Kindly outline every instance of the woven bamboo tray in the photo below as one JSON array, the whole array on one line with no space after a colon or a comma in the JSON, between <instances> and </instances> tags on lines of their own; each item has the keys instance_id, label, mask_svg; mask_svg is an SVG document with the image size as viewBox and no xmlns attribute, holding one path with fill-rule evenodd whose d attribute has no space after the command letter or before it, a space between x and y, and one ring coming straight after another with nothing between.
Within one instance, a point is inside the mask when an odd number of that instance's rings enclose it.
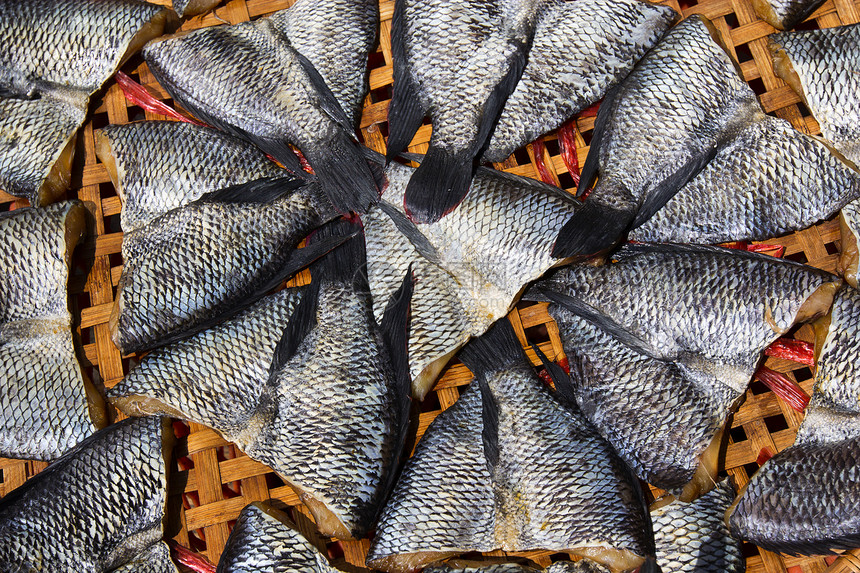
<instances>
[{"instance_id":1,"label":"woven bamboo tray","mask_svg":"<svg viewBox=\"0 0 860 573\"><path fill-rule=\"evenodd\" d=\"M169 486L168 536L217 563L233 523L246 503L268 500L289 510L307 536L328 552L337 568L348 571L362 570L369 541L337 542L321 539L296 495L265 466L249 459L211 430L200 425L176 422L177 441ZM77 250L70 285L72 311L83 365L96 383L112 388L136 362L136 356L122 356L111 342L107 324L123 262L121 257L120 202L105 170L95 157L93 133L107 124L122 124L141 119L166 119L129 104L112 81L93 102L94 114L79 134L71 196L86 202L94 217L93 235ZM799 131L819 133L818 125L791 89L774 75L765 39L774 29L756 18L749 0L663 0L685 16L698 13L712 19L766 111L790 121ZM789 408L759 382L752 384L740 409L730 419L722 475L731 475L741 487L758 467L756 460L763 447L777 452L791 444L803 416ZM392 78L390 34L394 0L381 0L380 50L370 60L370 88L361 123L361 135L368 146L384 153ZM777 555L748 544L744 547L749 573L860 572L860 549L838 557L795 558ZM785 246L786 257L834 272L840 244L839 226L832 221L768 242ZM544 304L522 305L509 315L522 341L536 342L551 359L562 353L558 330L548 317ZM214 12L185 22L183 29L246 21L291 6L295 0L232 0ZM440 412L454 403L471 376L466 368L459 364L450 365L421 407L419 436ZM803 27L831 27L860 21L860 0L828 0ZM15 488L48 465L43 462L0 459L0 497ZM559 155L557 139L553 133L545 137L545 162L565 189L574 186ZM534 150L531 145L495 167L535 178ZM771 358L766 365L795 379L810 394L812 390L812 371L796 364ZM138 56L123 68L161 99L171 102ZM585 159L594 119L577 120L580 164ZM409 150L424 153L430 136L429 124L420 128ZM544 566L554 558L549 552L532 552L525 555ZM794 336L812 341L811 327L799 328ZM0 210L6 210L15 199L0 192Z\"/></svg>"}]
</instances>

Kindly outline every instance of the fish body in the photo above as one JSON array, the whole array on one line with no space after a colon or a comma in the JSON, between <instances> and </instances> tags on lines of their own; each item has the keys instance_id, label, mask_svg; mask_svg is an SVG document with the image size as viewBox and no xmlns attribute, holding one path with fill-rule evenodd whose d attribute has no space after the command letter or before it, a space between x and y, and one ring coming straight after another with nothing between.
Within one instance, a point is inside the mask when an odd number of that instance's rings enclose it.
<instances>
[{"instance_id":1,"label":"fish body","mask_svg":"<svg viewBox=\"0 0 860 573\"><path fill-rule=\"evenodd\" d=\"M64 202L44 209L24 208L0 214L0 232L5 248L0 267L0 370L4 385L0 405L5 414L0 425L0 456L16 458L53 460L105 424L104 403L78 364L73 339L67 287L72 251L86 231L86 210L80 202Z\"/></svg>"},{"instance_id":2,"label":"fish body","mask_svg":"<svg viewBox=\"0 0 860 573\"><path fill-rule=\"evenodd\" d=\"M505 104L483 157L487 161L503 161L516 149L555 129L584 109L598 101L631 71L634 65L661 37L678 15L671 8L634 0L621 1L589 0L575 2L551 1L540 14L533 40L522 76Z\"/></svg>"},{"instance_id":3,"label":"fish body","mask_svg":"<svg viewBox=\"0 0 860 573\"><path fill-rule=\"evenodd\" d=\"M763 115L755 94L738 74L732 60L714 39L718 34L710 23L699 15L685 20L671 30L636 66L626 79L608 94L599 110L589 154L583 167L580 192L584 192L599 173L598 181L579 213L565 227L559 237L558 256L590 255L603 251L617 242L629 228L645 221L711 160L722 143L732 138L746 125Z\"/></svg>"},{"instance_id":4,"label":"fish body","mask_svg":"<svg viewBox=\"0 0 860 573\"><path fill-rule=\"evenodd\" d=\"M130 562L112 571L111 573L178 573L178 569L170 557L170 551L165 543L159 542L145 550Z\"/></svg>"},{"instance_id":5,"label":"fish body","mask_svg":"<svg viewBox=\"0 0 860 573\"><path fill-rule=\"evenodd\" d=\"M319 550L292 527L285 515L259 503L253 503L243 509L231 533L218 564L217 573L275 573L283 571L298 571L324 573L332 573L337 570L332 568Z\"/></svg>"},{"instance_id":6,"label":"fish body","mask_svg":"<svg viewBox=\"0 0 860 573\"><path fill-rule=\"evenodd\" d=\"M145 121L130 124L106 126L95 134L96 151L101 162L106 165L117 193L122 200L121 223L123 232L127 235L168 211L187 204L210 192L258 179L287 176L286 172L279 168L256 147L244 141L214 129L183 122Z\"/></svg>"},{"instance_id":7,"label":"fish body","mask_svg":"<svg viewBox=\"0 0 860 573\"><path fill-rule=\"evenodd\" d=\"M473 551L524 551L538 549L584 554L616 571L633 569L653 553L653 540L639 485L623 462L578 411L559 402L530 369L509 323L503 321L486 335L465 348L461 357L477 376L454 405L439 415L427 430L407 464L381 516L366 560L369 566L387 571L407 571L453 555Z\"/></svg>"},{"instance_id":8,"label":"fish body","mask_svg":"<svg viewBox=\"0 0 860 573\"><path fill-rule=\"evenodd\" d=\"M775 28L782 30L787 30L793 28L798 24L807 19L824 2L821 0L753 0L752 5L757 15Z\"/></svg>"},{"instance_id":9,"label":"fish body","mask_svg":"<svg viewBox=\"0 0 860 573\"><path fill-rule=\"evenodd\" d=\"M658 562L663 569L676 573L744 573L746 566L740 540L732 537L724 520L725 514L735 497L734 489L726 479L702 497L690 503L675 501L651 512L654 530Z\"/></svg>"},{"instance_id":10,"label":"fish body","mask_svg":"<svg viewBox=\"0 0 860 573\"><path fill-rule=\"evenodd\" d=\"M526 298L551 301L550 314L558 319L566 355L570 362L577 400L584 413L640 477L667 489L679 489L694 477L702 459L731 410L744 393L765 348L797 322L809 320L826 312L838 284L836 277L817 269L765 256L719 248L645 244L624 246L613 255L612 262L600 267L573 265L538 283Z\"/></svg>"},{"instance_id":11,"label":"fish body","mask_svg":"<svg viewBox=\"0 0 860 573\"><path fill-rule=\"evenodd\" d=\"M378 0L299 0L288 9L277 12L270 17L272 21L288 38L293 47L311 63L331 90L352 125L357 127L361 116L362 105L369 89L368 78L368 58L377 41L380 18Z\"/></svg>"},{"instance_id":12,"label":"fish body","mask_svg":"<svg viewBox=\"0 0 860 573\"><path fill-rule=\"evenodd\" d=\"M474 171L474 161L485 145L505 101L514 89L523 71L540 9L545 4L544 0L397 0L392 25L392 49L394 85L389 112L390 133L387 155L389 160L405 150L427 113L433 127L428 154L409 183L405 198L406 211L415 222L433 223L457 206L466 194Z\"/></svg>"},{"instance_id":13,"label":"fish body","mask_svg":"<svg viewBox=\"0 0 860 573\"><path fill-rule=\"evenodd\" d=\"M307 158L326 194L341 212L364 212L379 197L376 185L352 135L353 128L331 91L309 61L293 47L285 35L271 19L205 28L186 34L151 42L144 50L144 57L160 84L184 107L209 124L252 142L297 174L304 173L289 143L297 146Z\"/></svg>"},{"instance_id":14,"label":"fish body","mask_svg":"<svg viewBox=\"0 0 860 573\"><path fill-rule=\"evenodd\" d=\"M828 219L849 202L860 197L860 174L838 159L824 142L799 132L784 120L768 116L764 116L741 131L738 136L720 148L715 157L653 216L628 234L628 239L641 242L668 242L708 244L736 241L757 241L806 228L824 219Z\"/></svg>"},{"instance_id":15,"label":"fish body","mask_svg":"<svg viewBox=\"0 0 860 573\"><path fill-rule=\"evenodd\" d=\"M141 554L160 542L163 535L167 483L164 451L173 433L166 419L147 418L122 421L91 436L67 452L46 469L0 500L0 571L74 571L84 573L107 573L139 559Z\"/></svg>"},{"instance_id":16,"label":"fish body","mask_svg":"<svg viewBox=\"0 0 860 573\"><path fill-rule=\"evenodd\" d=\"M536 279L561 261L550 254L558 231L576 211L579 202L563 191L536 181L480 167L471 183L471 191L458 208L434 224L415 224L408 220L403 204L405 190L414 169L392 162L386 169L386 183L381 201L364 219L368 250L368 272L376 318L381 318L385 300L398 288L404 273L411 263L416 282L412 301L409 358L414 395L423 399L447 361L470 337L482 335L493 322L507 314L525 284Z\"/></svg>"},{"instance_id":17,"label":"fish body","mask_svg":"<svg viewBox=\"0 0 860 573\"><path fill-rule=\"evenodd\" d=\"M27 198L34 207L54 202L68 188L74 147L72 139L86 116L89 99L116 70L124 60L139 49L149 39L162 33L168 16L168 10L137 0L34 0L10 0L0 5L0 145L0 188L13 195Z\"/></svg>"},{"instance_id":18,"label":"fish body","mask_svg":"<svg viewBox=\"0 0 860 573\"><path fill-rule=\"evenodd\" d=\"M860 329L860 292L846 287L834 301L827 334L818 350L814 392L794 444L771 458L755 474L727 514L727 520L734 535L772 551L793 554L819 554L856 547L860 541L860 483L855 477L860 471L860 377L856 376L860 353L858 333Z\"/></svg>"}]
</instances>

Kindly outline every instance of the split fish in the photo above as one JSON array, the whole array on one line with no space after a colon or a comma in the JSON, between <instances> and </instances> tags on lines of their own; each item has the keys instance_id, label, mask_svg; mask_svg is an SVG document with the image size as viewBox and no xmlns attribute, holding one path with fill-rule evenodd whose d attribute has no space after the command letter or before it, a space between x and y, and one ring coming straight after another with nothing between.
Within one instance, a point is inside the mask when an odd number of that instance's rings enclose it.
<instances>
[{"instance_id":1,"label":"split fish","mask_svg":"<svg viewBox=\"0 0 860 573\"><path fill-rule=\"evenodd\" d=\"M484 168L478 169L471 185L471 191L461 204L447 216L434 224L416 224L409 220L403 208L404 193L414 169L392 162L387 166L381 186L384 192L379 204L363 218L368 248L368 276L373 295L375 316L381 320L385 301L400 285L403 275L411 263L416 282L412 303L409 351L410 371L415 396L423 400L441 370L456 351L472 337L482 335L493 322L507 314L525 285L562 261L550 255L557 233L579 208L579 202L566 192L534 180Z\"/></svg>"},{"instance_id":2,"label":"split fish","mask_svg":"<svg viewBox=\"0 0 860 573\"><path fill-rule=\"evenodd\" d=\"M327 85L345 113L352 126L357 127L360 119L364 99L369 90L368 77L368 58L377 41L380 17L378 0L299 0L288 9L270 15L271 22L286 35L293 47L311 63Z\"/></svg>"},{"instance_id":3,"label":"split fish","mask_svg":"<svg viewBox=\"0 0 860 573\"><path fill-rule=\"evenodd\" d=\"M626 79L607 94L599 110L589 153L582 170L579 193L584 193L599 173L598 182L577 214L561 231L555 253L558 257L591 255L604 251L619 241L627 230L647 220L712 159L722 143L731 139L761 112L756 95L738 74L732 60L718 42L719 34L710 22L701 16L692 16L673 28L636 66Z\"/></svg>"},{"instance_id":4,"label":"split fish","mask_svg":"<svg viewBox=\"0 0 860 573\"><path fill-rule=\"evenodd\" d=\"M160 544L167 496L166 458L172 445L173 433L168 419L144 418L123 421L99 431L68 451L48 467L0 500L0 571L26 571L98 573L117 572L177 572ZM149 558L161 561L141 564L141 558L149 552Z\"/></svg>"},{"instance_id":5,"label":"split fish","mask_svg":"<svg viewBox=\"0 0 860 573\"><path fill-rule=\"evenodd\" d=\"M73 248L86 232L86 210L79 201L55 204L45 209L25 208L0 214L0 236L5 247L0 267L0 377L3 381L0 408L4 413L0 427L0 456L29 459L53 460L107 423L103 400L82 369L75 354L67 286Z\"/></svg>"},{"instance_id":6,"label":"split fish","mask_svg":"<svg viewBox=\"0 0 860 573\"><path fill-rule=\"evenodd\" d=\"M643 565L642 571L655 571L653 536L641 489L628 467L573 405L563 404L548 390L532 370L508 321L501 321L483 337L473 341L459 356L476 376L457 402L434 420L409 459L382 514L367 557L368 566L392 573L409 571L464 552L548 550L570 552L588 557L617 573Z\"/></svg>"},{"instance_id":7,"label":"split fish","mask_svg":"<svg viewBox=\"0 0 860 573\"><path fill-rule=\"evenodd\" d=\"M243 509L228 539L218 564L217 573L275 573L291 571L301 571L307 573L336 573L336 569L330 566L327 560L314 545L307 540L298 532L285 514L260 503L252 503Z\"/></svg>"},{"instance_id":8,"label":"split fish","mask_svg":"<svg viewBox=\"0 0 860 573\"><path fill-rule=\"evenodd\" d=\"M856 477L860 471L860 344L860 292L852 288L846 288L835 297L831 314L816 325L816 364L814 392L794 444L772 457L754 475L725 516L733 534L771 551L797 555L830 553L835 550L856 548L860 543L860 528L857 517L860 512L860 482Z\"/></svg>"},{"instance_id":9,"label":"split fish","mask_svg":"<svg viewBox=\"0 0 860 573\"><path fill-rule=\"evenodd\" d=\"M364 253L363 238L359 236L330 253L312 270L314 281L283 323L286 307L273 295L245 313L213 329L150 353L125 380L108 392L112 401L128 415L163 413L209 425L251 457L270 466L301 496L323 534L344 538L363 536L373 523L389 487L404 440L409 407L409 385L405 366L406 318L412 280L403 280L403 289L396 293L380 327L373 318L371 300L361 277ZM236 348L235 358L224 363L221 357L225 348ZM279 318L269 317L264 305L276 304ZM322 241L329 230L324 227L313 238Z\"/></svg>"},{"instance_id":10,"label":"split fish","mask_svg":"<svg viewBox=\"0 0 860 573\"><path fill-rule=\"evenodd\" d=\"M809 321L826 312L840 283L836 277L818 269L764 255L714 247L639 244L624 246L612 256L612 262L600 267L575 265L560 270L525 294L525 299L550 301L549 313L558 322L575 387L576 399L584 413L641 478L665 489L680 491L686 501L713 482L722 427L728 414L743 396L765 348L799 322Z\"/></svg>"},{"instance_id":11,"label":"split fish","mask_svg":"<svg viewBox=\"0 0 860 573\"><path fill-rule=\"evenodd\" d=\"M304 55L297 51L271 18L233 25L203 28L186 34L163 38L149 43L144 49L144 58L158 81L176 101L206 123L252 142L296 174L304 174L298 159L289 144L297 145L307 159L324 191L338 210L363 212L378 199L378 188L354 138L352 124L320 74Z\"/></svg>"},{"instance_id":12,"label":"split fish","mask_svg":"<svg viewBox=\"0 0 860 573\"><path fill-rule=\"evenodd\" d=\"M484 148L506 100L513 91L523 72L539 12L546 0L396 0L391 35L394 83L389 112L390 135L387 144L387 159L392 159L406 148L428 113L433 126L429 149L424 160L410 181L404 197L407 215L415 222L433 224L457 206L466 194L475 169L475 160Z\"/></svg>"},{"instance_id":13,"label":"split fish","mask_svg":"<svg viewBox=\"0 0 860 573\"><path fill-rule=\"evenodd\" d=\"M0 144L0 188L10 194L28 199L33 206L43 206L57 200L69 187L75 135L86 116L90 97L106 82L126 59L136 52L150 39L162 34L169 14L164 8L135 0L8 0L0 3ZM70 27L70 17L76 25Z\"/></svg>"},{"instance_id":14,"label":"split fish","mask_svg":"<svg viewBox=\"0 0 860 573\"><path fill-rule=\"evenodd\" d=\"M580 112L601 99L605 94L628 74L635 64L662 36L678 15L671 8L636 0L611 1L603 0L581 0L576 2L550 1L540 14L527 62L520 79L507 101L495 127L483 160L501 162L514 151L550 131L559 127Z\"/></svg>"},{"instance_id":15,"label":"split fish","mask_svg":"<svg viewBox=\"0 0 860 573\"><path fill-rule=\"evenodd\" d=\"M757 15L775 28L782 30L787 30L793 28L798 24L807 19L819 6L823 4L823 0L753 0L751 3Z\"/></svg>"}]
</instances>

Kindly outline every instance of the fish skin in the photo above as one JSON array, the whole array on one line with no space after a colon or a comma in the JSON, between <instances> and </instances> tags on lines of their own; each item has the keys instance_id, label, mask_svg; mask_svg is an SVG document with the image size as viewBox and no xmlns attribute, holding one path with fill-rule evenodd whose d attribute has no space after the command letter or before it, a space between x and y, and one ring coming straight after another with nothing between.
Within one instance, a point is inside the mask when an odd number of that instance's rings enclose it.
<instances>
[{"instance_id":1,"label":"fish skin","mask_svg":"<svg viewBox=\"0 0 860 573\"><path fill-rule=\"evenodd\" d=\"M757 15L778 30L787 30L793 28L807 18L822 4L824 0L753 0L751 3Z\"/></svg>"},{"instance_id":2,"label":"fish skin","mask_svg":"<svg viewBox=\"0 0 860 573\"><path fill-rule=\"evenodd\" d=\"M68 307L68 288L70 250L81 237L86 213L82 203L76 201L56 204L44 209L24 208L0 214L0 235L5 246L0 267L0 372L4 382L4 390L0 399L0 407L5 414L0 425L0 456L29 459L52 460L97 430L98 416L104 416L103 404L89 403L89 384L76 357L72 331L72 316Z\"/></svg>"},{"instance_id":3,"label":"fish skin","mask_svg":"<svg viewBox=\"0 0 860 573\"><path fill-rule=\"evenodd\" d=\"M172 9L181 17L189 17L204 13L212 9L219 4L222 0L172 0Z\"/></svg>"},{"instance_id":4,"label":"fish skin","mask_svg":"<svg viewBox=\"0 0 860 573\"><path fill-rule=\"evenodd\" d=\"M253 22L205 28L186 34L149 43L143 50L144 58L160 84L184 107L206 123L252 142L297 174L303 173L297 158L288 144L295 144L308 160L325 192L341 213L363 212L378 199L378 188L353 136L353 128L337 101L316 70L292 45L271 19L264 18Z\"/></svg>"},{"instance_id":5,"label":"fish skin","mask_svg":"<svg viewBox=\"0 0 860 573\"><path fill-rule=\"evenodd\" d=\"M522 73L539 12L546 0L396 0L392 25L392 49L394 85L389 112L390 133L387 155L389 161L406 148L427 112L433 127L427 156L410 181L405 198L406 211L414 222L433 223L457 206L467 192L475 168L474 163L491 134L492 126Z\"/></svg>"},{"instance_id":6,"label":"fish skin","mask_svg":"<svg viewBox=\"0 0 860 573\"><path fill-rule=\"evenodd\" d=\"M317 185L311 183L270 202L252 203L253 192L247 194L248 202L226 202L204 198L163 215L134 232L136 236L123 247L125 260L111 320L113 342L124 352L134 352L160 345L174 336L199 328L214 318L264 294L260 290L281 273L291 258L302 254L295 248L312 230L335 217L336 213Z\"/></svg>"},{"instance_id":7,"label":"fish skin","mask_svg":"<svg viewBox=\"0 0 860 573\"><path fill-rule=\"evenodd\" d=\"M733 61L711 35L712 25L700 16L693 16L677 25L640 61L629 75L605 99L598 113L591 147L583 169L579 192L584 192L599 172L599 180L581 210L559 234L560 247L556 248L556 256L590 255L603 251L617 242L629 228L645 220L670 198L712 158L721 144L735 136L744 126L763 115L755 94L738 74Z\"/></svg>"},{"instance_id":8,"label":"fish skin","mask_svg":"<svg viewBox=\"0 0 860 573\"><path fill-rule=\"evenodd\" d=\"M49 467L0 500L0 571L74 571L82 573L99 573L110 571L136 559L144 550L161 541L167 491L164 440L172 435L168 421L156 418L125 420L100 431L69 450Z\"/></svg>"},{"instance_id":9,"label":"fish skin","mask_svg":"<svg viewBox=\"0 0 860 573\"><path fill-rule=\"evenodd\" d=\"M540 15L526 65L517 86L506 102L483 157L486 161L501 162L514 151L550 131L559 127L583 110L601 99L605 93L624 78L638 61L660 38L677 17L677 13L669 7L650 4L639 0L610 1L604 0L587 0L575 2L550 2Z\"/></svg>"},{"instance_id":10,"label":"fish skin","mask_svg":"<svg viewBox=\"0 0 860 573\"><path fill-rule=\"evenodd\" d=\"M744 573L746 566L740 541L732 537L724 520L725 514L735 497L735 491L727 478L719 483L713 490L691 503L676 501L651 512L655 536L658 562L664 570L676 573Z\"/></svg>"},{"instance_id":11,"label":"fish skin","mask_svg":"<svg viewBox=\"0 0 860 573\"><path fill-rule=\"evenodd\" d=\"M782 119L766 116L762 120L751 125L725 146L721 147L714 159L649 219L629 233L628 239L641 242L668 242L710 244L734 241L757 241L805 228L832 216L850 201L860 197L860 175L837 158L823 142L799 132Z\"/></svg>"},{"instance_id":12,"label":"fish skin","mask_svg":"<svg viewBox=\"0 0 860 573\"><path fill-rule=\"evenodd\" d=\"M231 533L218 564L217 573L273 573L291 571L306 573L332 573L336 571L316 547L302 536L287 520L286 516L259 503L252 503L243 509Z\"/></svg>"},{"instance_id":13,"label":"fish skin","mask_svg":"<svg viewBox=\"0 0 860 573\"><path fill-rule=\"evenodd\" d=\"M368 75L368 56L377 44L380 18L378 0L299 0L288 9L280 11L270 16L272 23L287 36L293 47L311 62L332 92L352 125L357 128L361 116L364 99L369 90Z\"/></svg>"},{"instance_id":14,"label":"fish skin","mask_svg":"<svg viewBox=\"0 0 860 573\"><path fill-rule=\"evenodd\" d=\"M560 404L531 370L508 322L502 322L484 337L466 348L461 357L478 374L455 404L440 414L431 424L406 465L381 516L367 558L368 566L391 572L408 570L449 556L472 551L523 551L538 549L579 553L590 547L612 547L640 565L645 555L653 555L653 539L639 484L624 463L577 409ZM499 329L507 329L501 341L498 337Z\"/></svg>"},{"instance_id":15,"label":"fish skin","mask_svg":"<svg viewBox=\"0 0 860 573\"><path fill-rule=\"evenodd\" d=\"M159 542L149 548L139 555L132 561L110 572L112 573L178 573L178 569L170 557L170 551L165 543Z\"/></svg>"},{"instance_id":16,"label":"fish skin","mask_svg":"<svg viewBox=\"0 0 860 573\"><path fill-rule=\"evenodd\" d=\"M579 320L551 304L549 312L558 319L577 392L576 399L589 419L641 477L672 489L692 478L700 455L711 442L734 404L744 393L765 348L793 326L806 300L821 287L825 293L837 279L824 271L767 256L716 247L642 244L626 245L613 254L613 262L600 267L572 265L543 280L524 295L525 300L553 300L552 293L567 296L591 308L597 319Z\"/></svg>"},{"instance_id":17,"label":"fish skin","mask_svg":"<svg viewBox=\"0 0 860 573\"><path fill-rule=\"evenodd\" d=\"M381 319L385 301L398 287L406 268L412 263L416 284L413 296L409 351L414 396L423 399L447 359L472 336L480 336L497 320L507 314L524 286L561 262L550 254L557 232L579 207L579 202L565 192L537 181L479 167L472 183L471 191L458 208L434 224L416 224L407 221L403 203L404 192L414 169L392 162L387 168L381 205L372 209L364 219L368 250L368 274L374 301L374 315ZM396 213L414 230L411 240L403 234L383 208ZM420 252L410 241L423 245Z\"/></svg>"},{"instance_id":18,"label":"fish skin","mask_svg":"<svg viewBox=\"0 0 860 573\"><path fill-rule=\"evenodd\" d=\"M821 30L777 33L770 36L768 46L774 57L776 72L803 97L809 109L818 121L824 138L831 142L848 160L860 165L860 47L860 25L854 24ZM790 64L790 69L785 69L781 64Z\"/></svg>"},{"instance_id":19,"label":"fish skin","mask_svg":"<svg viewBox=\"0 0 860 573\"><path fill-rule=\"evenodd\" d=\"M143 121L124 125L109 125L96 133L96 149L102 164L116 164L116 178L111 174L114 185L122 201L121 226L126 235L170 210L189 203L212 191L266 177L284 177L288 174L251 144L214 129L183 122Z\"/></svg>"},{"instance_id":20,"label":"fish skin","mask_svg":"<svg viewBox=\"0 0 860 573\"><path fill-rule=\"evenodd\" d=\"M86 116L89 98L116 70L136 39L136 35L150 23L154 28L143 33L148 36L160 34L169 15L165 8L134 0L9 0L0 4L0 134L0 188L13 195L26 198L33 206L45 205L56 200L68 188L70 176L72 149L66 149ZM75 25L69 27L69 18L73 13Z\"/></svg>"}]
</instances>

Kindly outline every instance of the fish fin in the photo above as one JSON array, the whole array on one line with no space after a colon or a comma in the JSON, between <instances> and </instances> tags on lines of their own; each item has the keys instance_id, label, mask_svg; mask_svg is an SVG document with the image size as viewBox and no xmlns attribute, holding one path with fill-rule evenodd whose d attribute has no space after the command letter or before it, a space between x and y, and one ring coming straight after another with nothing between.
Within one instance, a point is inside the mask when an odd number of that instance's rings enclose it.
<instances>
[{"instance_id":1,"label":"fish fin","mask_svg":"<svg viewBox=\"0 0 860 573\"><path fill-rule=\"evenodd\" d=\"M660 567L657 563L656 557L650 556L646 558L644 563L640 566L639 573L663 573Z\"/></svg>"},{"instance_id":2,"label":"fish fin","mask_svg":"<svg viewBox=\"0 0 860 573\"><path fill-rule=\"evenodd\" d=\"M415 224L396 208L384 202L380 202L379 207L392 221L398 229L409 241L419 254L431 262L442 267L438 252L426 236L422 234Z\"/></svg>"},{"instance_id":3,"label":"fish fin","mask_svg":"<svg viewBox=\"0 0 860 573\"><path fill-rule=\"evenodd\" d=\"M593 255L609 249L623 237L635 215L627 211L612 208L592 200L588 200L582 206L564 225L559 232L553 245L552 256L556 258L580 257Z\"/></svg>"},{"instance_id":4,"label":"fish fin","mask_svg":"<svg viewBox=\"0 0 860 573\"><path fill-rule=\"evenodd\" d=\"M316 325L319 294L319 281L313 281L294 310L282 334L281 338L275 348L269 370L269 380L295 355L302 342Z\"/></svg>"},{"instance_id":5,"label":"fish fin","mask_svg":"<svg viewBox=\"0 0 860 573\"><path fill-rule=\"evenodd\" d=\"M481 395L482 411L482 438L484 453L489 468L493 468L497 465L499 457L498 430L498 405L490 389L486 378L482 375L478 375L474 382L478 384Z\"/></svg>"},{"instance_id":6,"label":"fish fin","mask_svg":"<svg viewBox=\"0 0 860 573\"><path fill-rule=\"evenodd\" d=\"M675 196L680 189L703 169L716 155L719 147L713 146L706 154L693 158L664 180L657 189L647 195L638 210L630 228L635 228L647 221L671 199Z\"/></svg>"},{"instance_id":7,"label":"fish fin","mask_svg":"<svg viewBox=\"0 0 860 573\"><path fill-rule=\"evenodd\" d=\"M402 158L416 163L421 164L425 156L424 154L415 153L411 152L401 152L397 155Z\"/></svg>"},{"instance_id":8,"label":"fish fin","mask_svg":"<svg viewBox=\"0 0 860 573\"><path fill-rule=\"evenodd\" d=\"M360 222L355 222L344 219L338 219L318 229L308 242L308 246L320 243L324 243L339 237L348 237L344 244L321 259L311 269L312 274L315 278L317 273L324 280L347 282L356 286L358 290L369 291L366 287L366 255L364 235Z\"/></svg>"},{"instance_id":9,"label":"fish fin","mask_svg":"<svg viewBox=\"0 0 860 573\"><path fill-rule=\"evenodd\" d=\"M352 123L332 92L330 88L314 66L308 59L296 50L297 60L304 70L308 77L319 98L316 102L323 111L348 134L354 134L355 129Z\"/></svg>"},{"instance_id":10,"label":"fish fin","mask_svg":"<svg viewBox=\"0 0 860 573\"><path fill-rule=\"evenodd\" d=\"M207 193L197 199L193 203L206 203L210 202L229 203L258 203L262 204L269 203L281 197L288 195L298 188L308 183L303 179L295 177L268 177L228 187Z\"/></svg>"},{"instance_id":11,"label":"fish fin","mask_svg":"<svg viewBox=\"0 0 860 573\"><path fill-rule=\"evenodd\" d=\"M511 64L506 74L499 83L495 85L484 105L475 145L472 151L474 156L480 156L489 143L489 138L501 114L507 100L518 84L526 64L530 45L518 42L512 57Z\"/></svg>"},{"instance_id":12,"label":"fish fin","mask_svg":"<svg viewBox=\"0 0 860 573\"><path fill-rule=\"evenodd\" d=\"M581 197L593 184L598 174L599 160L599 154L602 141L608 121L614 110L614 102L619 90L619 86L615 86L606 93L598 111L593 130L589 150L580 172L580 182L577 188L576 196Z\"/></svg>"},{"instance_id":13,"label":"fish fin","mask_svg":"<svg viewBox=\"0 0 860 573\"><path fill-rule=\"evenodd\" d=\"M460 359L475 376L480 376L485 374L502 370L518 364L525 364L527 360L522 347L514 332L513 328L507 319L502 319L495 324L482 336L472 339L466 347L460 353Z\"/></svg>"},{"instance_id":14,"label":"fish fin","mask_svg":"<svg viewBox=\"0 0 860 573\"><path fill-rule=\"evenodd\" d=\"M394 88L388 110L389 136L387 142L386 159L387 163L407 148L421 124L427 111L421 104L417 88L406 66L408 59L406 45L405 0L395 0L391 29L391 47L393 66Z\"/></svg>"},{"instance_id":15,"label":"fish fin","mask_svg":"<svg viewBox=\"0 0 860 573\"><path fill-rule=\"evenodd\" d=\"M576 404L576 396L572 381L570 377L561 366L549 360L536 344L532 344L532 348L535 352L540 360L543 366L549 374L555 386L557 396L569 404Z\"/></svg>"},{"instance_id":16,"label":"fish fin","mask_svg":"<svg viewBox=\"0 0 860 573\"><path fill-rule=\"evenodd\" d=\"M474 170L474 156L468 152L451 153L436 147L431 147L408 182L404 197L404 206L409 218L418 223L431 223L436 222L459 205L468 193Z\"/></svg>"},{"instance_id":17,"label":"fish fin","mask_svg":"<svg viewBox=\"0 0 860 573\"><path fill-rule=\"evenodd\" d=\"M323 145L303 150L309 162L314 169L317 178L324 192L338 211L344 214L351 212L364 213L378 201L380 195L374 175L357 143L353 141L344 130L335 130L334 136Z\"/></svg>"},{"instance_id":18,"label":"fish fin","mask_svg":"<svg viewBox=\"0 0 860 573\"><path fill-rule=\"evenodd\" d=\"M27 100L29 101L41 99L41 94L35 91L30 92L26 92L19 90L15 90L11 88L3 86L0 86L0 98L5 99L10 99Z\"/></svg>"},{"instance_id":19,"label":"fish fin","mask_svg":"<svg viewBox=\"0 0 860 573\"><path fill-rule=\"evenodd\" d=\"M850 550L860 546L860 533L853 533L818 541L813 540L807 541L791 541L777 542L760 540L756 541L758 545L770 551L796 556L811 555L821 555L832 554L839 550Z\"/></svg>"}]
</instances>

